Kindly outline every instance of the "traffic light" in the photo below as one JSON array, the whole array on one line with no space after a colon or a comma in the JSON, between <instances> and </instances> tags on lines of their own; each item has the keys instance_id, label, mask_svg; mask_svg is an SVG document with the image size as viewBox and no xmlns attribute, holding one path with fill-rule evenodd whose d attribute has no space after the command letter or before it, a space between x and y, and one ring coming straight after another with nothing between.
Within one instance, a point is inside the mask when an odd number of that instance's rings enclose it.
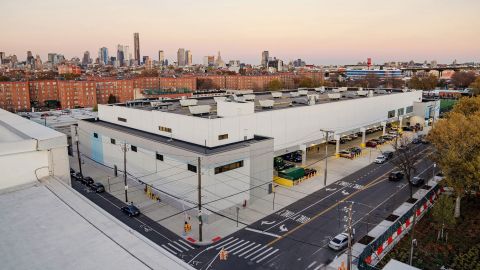
<instances>
[{"instance_id":1,"label":"traffic light","mask_svg":"<svg viewBox=\"0 0 480 270\"><path fill-rule=\"evenodd\" d=\"M222 248L219 253L219 256L220 260L227 260L228 258L228 252L223 248Z\"/></svg>"}]
</instances>

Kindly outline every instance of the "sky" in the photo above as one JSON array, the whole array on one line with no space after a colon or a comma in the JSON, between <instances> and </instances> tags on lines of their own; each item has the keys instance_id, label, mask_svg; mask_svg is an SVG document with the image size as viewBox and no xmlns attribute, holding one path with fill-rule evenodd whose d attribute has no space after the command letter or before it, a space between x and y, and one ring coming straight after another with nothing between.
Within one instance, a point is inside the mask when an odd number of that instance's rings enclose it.
<instances>
[{"instance_id":1,"label":"sky","mask_svg":"<svg viewBox=\"0 0 480 270\"><path fill-rule=\"evenodd\" d=\"M308 0L107 0L0 0L1 17L0 24L0 51L17 55L21 61L25 59L27 50L40 55L44 61L49 52L63 53L67 58L80 57L88 50L92 56L97 57L99 47L108 47L110 55L116 53L116 44L129 45L133 54L133 32L140 32L140 53L158 59L158 50L164 50L168 61L175 61L178 47L192 50L194 63L201 63L204 55L215 55L221 50L223 60L237 59L247 63L259 64L262 50L268 50L270 55L287 61L300 58L311 64L350 64L372 58L374 63L415 60L419 62L435 60L441 63L480 61L480 0L344 0L340 1Z\"/></svg>"}]
</instances>

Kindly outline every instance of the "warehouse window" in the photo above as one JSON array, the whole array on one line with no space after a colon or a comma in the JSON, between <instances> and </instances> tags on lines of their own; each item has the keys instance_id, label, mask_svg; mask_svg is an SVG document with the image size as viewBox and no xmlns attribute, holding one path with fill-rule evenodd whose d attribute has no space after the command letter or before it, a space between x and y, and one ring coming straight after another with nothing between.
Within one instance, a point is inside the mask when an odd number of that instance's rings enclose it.
<instances>
[{"instance_id":1,"label":"warehouse window","mask_svg":"<svg viewBox=\"0 0 480 270\"><path fill-rule=\"evenodd\" d=\"M133 145L131 145L131 149L133 152L137 152L137 147Z\"/></svg>"},{"instance_id":2,"label":"warehouse window","mask_svg":"<svg viewBox=\"0 0 480 270\"><path fill-rule=\"evenodd\" d=\"M225 172L242 167L244 163L242 159L242 161L240 161L228 164L221 166L215 168L215 174L217 174Z\"/></svg>"},{"instance_id":3,"label":"warehouse window","mask_svg":"<svg viewBox=\"0 0 480 270\"><path fill-rule=\"evenodd\" d=\"M112 144L116 144L116 140L113 138L110 139L111 143Z\"/></svg>"},{"instance_id":4,"label":"warehouse window","mask_svg":"<svg viewBox=\"0 0 480 270\"><path fill-rule=\"evenodd\" d=\"M395 117L395 110L390 110L392 111L388 111L388 118L391 118Z\"/></svg>"},{"instance_id":5,"label":"warehouse window","mask_svg":"<svg viewBox=\"0 0 480 270\"><path fill-rule=\"evenodd\" d=\"M156 153L156 159L162 161L164 160L164 158L162 154Z\"/></svg>"},{"instance_id":6,"label":"warehouse window","mask_svg":"<svg viewBox=\"0 0 480 270\"><path fill-rule=\"evenodd\" d=\"M161 126L159 126L159 130L165 132L172 133L172 129L167 127Z\"/></svg>"},{"instance_id":7,"label":"warehouse window","mask_svg":"<svg viewBox=\"0 0 480 270\"><path fill-rule=\"evenodd\" d=\"M400 108L399 110L398 108L398 115L400 116L404 115L404 108Z\"/></svg>"},{"instance_id":8,"label":"warehouse window","mask_svg":"<svg viewBox=\"0 0 480 270\"><path fill-rule=\"evenodd\" d=\"M127 119L126 118L118 117L118 121L125 122L127 122Z\"/></svg>"},{"instance_id":9,"label":"warehouse window","mask_svg":"<svg viewBox=\"0 0 480 270\"><path fill-rule=\"evenodd\" d=\"M413 106L410 106L406 107L406 113L412 113L413 111Z\"/></svg>"},{"instance_id":10,"label":"warehouse window","mask_svg":"<svg viewBox=\"0 0 480 270\"><path fill-rule=\"evenodd\" d=\"M197 167L194 165L188 164L188 167L187 167L189 171L191 171L195 173L197 172Z\"/></svg>"},{"instance_id":11,"label":"warehouse window","mask_svg":"<svg viewBox=\"0 0 480 270\"><path fill-rule=\"evenodd\" d=\"M93 136L96 138L98 138L98 134L97 133L93 133Z\"/></svg>"},{"instance_id":12,"label":"warehouse window","mask_svg":"<svg viewBox=\"0 0 480 270\"><path fill-rule=\"evenodd\" d=\"M223 135L218 135L218 140L223 140L228 139L228 134L221 134Z\"/></svg>"}]
</instances>

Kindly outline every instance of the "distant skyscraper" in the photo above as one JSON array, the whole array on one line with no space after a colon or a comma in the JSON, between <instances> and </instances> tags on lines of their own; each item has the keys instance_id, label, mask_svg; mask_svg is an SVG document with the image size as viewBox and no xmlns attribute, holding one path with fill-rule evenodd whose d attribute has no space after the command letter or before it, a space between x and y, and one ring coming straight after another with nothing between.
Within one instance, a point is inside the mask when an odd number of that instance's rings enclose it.
<instances>
[{"instance_id":1,"label":"distant skyscraper","mask_svg":"<svg viewBox=\"0 0 480 270\"><path fill-rule=\"evenodd\" d=\"M124 59L124 46L122 45L118 45L117 48L117 55L116 62L117 66L124 66L125 64Z\"/></svg>"},{"instance_id":2,"label":"distant skyscraper","mask_svg":"<svg viewBox=\"0 0 480 270\"><path fill-rule=\"evenodd\" d=\"M130 61L131 63L131 55L129 50L129 46L128 45L124 45L123 49L124 55L124 63L126 66L130 66L131 65Z\"/></svg>"},{"instance_id":3,"label":"distant skyscraper","mask_svg":"<svg viewBox=\"0 0 480 270\"><path fill-rule=\"evenodd\" d=\"M6 52L0 52L0 64L4 63L3 62L3 58L4 60L6 55L5 53Z\"/></svg>"},{"instance_id":4,"label":"distant skyscraper","mask_svg":"<svg viewBox=\"0 0 480 270\"><path fill-rule=\"evenodd\" d=\"M134 55L135 59L137 62L137 64L140 64L140 50L139 37L139 33L134 33Z\"/></svg>"},{"instance_id":5,"label":"distant skyscraper","mask_svg":"<svg viewBox=\"0 0 480 270\"><path fill-rule=\"evenodd\" d=\"M109 63L108 48L104 47L103 47L99 49L99 54L98 56L99 60L99 64L102 65L107 65Z\"/></svg>"},{"instance_id":6,"label":"distant skyscraper","mask_svg":"<svg viewBox=\"0 0 480 270\"><path fill-rule=\"evenodd\" d=\"M262 54L261 61L261 65L265 67L267 66L269 59L269 51L263 51Z\"/></svg>"},{"instance_id":7,"label":"distant skyscraper","mask_svg":"<svg viewBox=\"0 0 480 270\"><path fill-rule=\"evenodd\" d=\"M26 60L27 64L34 64L34 59L33 55L31 51L27 51L27 58Z\"/></svg>"},{"instance_id":8,"label":"distant skyscraper","mask_svg":"<svg viewBox=\"0 0 480 270\"><path fill-rule=\"evenodd\" d=\"M187 66L191 66L192 64L192 54L190 50L186 50L185 54L186 64Z\"/></svg>"},{"instance_id":9,"label":"distant skyscraper","mask_svg":"<svg viewBox=\"0 0 480 270\"><path fill-rule=\"evenodd\" d=\"M217 60L216 58L216 63L215 63L217 67L225 67L225 64L221 57L220 51L218 51Z\"/></svg>"},{"instance_id":10,"label":"distant skyscraper","mask_svg":"<svg viewBox=\"0 0 480 270\"><path fill-rule=\"evenodd\" d=\"M90 62L90 55L89 51L85 51L83 56L82 63L83 66L87 66Z\"/></svg>"},{"instance_id":11,"label":"distant skyscraper","mask_svg":"<svg viewBox=\"0 0 480 270\"><path fill-rule=\"evenodd\" d=\"M48 53L48 62L53 63L51 64L55 64L55 62L57 55L56 53Z\"/></svg>"},{"instance_id":12,"label":"distant skyscraper","mask_svg":"<svg viewBox=\"0 0 480 270\"><path fill-rule=\"evenodd\" d=\"M185 66L186 62L185 55L186 57L185 50L184 48L179 48L177 52L177 65L181 67L184 66Z\"/></svg>"},{"instance_id":13,"label":"distant skyscraper","mask_svg":"<svg viewBox=\"0 0 480 270\"><path fill-rule=\"evenodd\" d=\"M158 58L159 64L159 65L164 66L164 60L165 60L164 56L164 52L163 50L159 50L158 54L159 60Z\"/></svg>"}]
</instances>

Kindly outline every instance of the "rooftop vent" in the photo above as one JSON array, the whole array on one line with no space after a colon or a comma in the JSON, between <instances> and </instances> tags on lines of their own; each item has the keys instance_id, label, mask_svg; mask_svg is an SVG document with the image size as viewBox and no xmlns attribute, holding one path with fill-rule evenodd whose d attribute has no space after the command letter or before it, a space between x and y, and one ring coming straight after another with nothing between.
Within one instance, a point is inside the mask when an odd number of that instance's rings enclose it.
<instances>
[{"instance_id":1,"label":"rooftop vent","mask_svg":"<svg viewBox=\"0 0 480 270\"><path fill-rule=\"evenodd\" d=\"M274 100L259 100L259 103L262 108L273 108L274 104Z\"/></svg>"},{"instance_id":2,"label":"rooftop vent","mask_svg":"<svg viewBox=\"0 0 480 270\"><path fill-rule=\"evenodd\" d=\"M226 100L226 97L224 96L220 96L218 97L214 97L214 100L215 102L224 101Z\"/></svg>"},{"instance_id":3,"label":"rooftop vent","mask_svg":"<svg viewBox=\"0 0 480 270\"><path fill-rule=\"evenodd\" d=\"M200 105L196 106L190 106L188 107L191 114L194 115L198 115L209 114L211 109L211 106L209 105Z\"/></svg>"},{"instance_id":4,"label":"rooftop vent","mask_svg":"<svg viewBox=\"0 0 480 270\"><path fill-rule=\"evenodd\" d=\"M299 90L298 93L300 96L306 96L308 94L308 90Z\"/></svg>"},{"instance_id":5,"label":"rooftop vent","mask_svg":"<svg viewBox=\"0 0 480 270\"><path fill-rule=\"evenodd\" d=\"M364 97L368 95L368 91L367 91L360 90L356 91L356 94L359 96L364 96ZM359 89L361 89L360 87Z\"/></svg>"},{"instance_id":6,"label":"rooftop vent","mask_svg":"<svg viewBox=\"0 0 480 270\"><path fill-rule=\"evenodd\" d=\"M198 101L199 100L193 99L181 99L180 101L180 105L183 107L193 106L197 105Z\"/></svg>"},{"instance_id":7,"label":"rooftop vent","mask_svg":"<svg viewBox=\"0 0 480 270\"><path fill-rule=\"evenodd\" d=\"M375 92L377 94L387 94L387 91L382 89L376 89Z\"/></svg>"},{"instance_id":8,"label":"rooftop vent","mask_svg":"<svg viewBox=\"0 0 480 270\"><path fill-rule=\"evenodd\" d=\"M325 87L324 86L320 86L322 87L315 88L316 93L317 92L324 93L325 91Z\"/></svg>"},{"instance_id":9,"label":"rooftop vent","mask_svg":"<svg viewBox=\"0 0 480 270\"><path fill-rule=\"evenodd\" d=\"M281 98L282 96L282 92L271 92L272 97L275 98Z\"/></svg>"},{"instance_id":10,"label":"rooftop vent","mask_svg":"<svg viewBox=\"0 0 480 270\"><path fill-rule=\"evenodd\" d=\"M247 101L254 101L255 99L255 95L253 94L247 94L243 95L244 100Z\"/></svg>"},{"instance_id":11,"label":"rooftop vent","mask_svg":"<svg viewBox=\"0 0 480 270\"><path fill-rule=\"evenodd\" d=\"M339 100L341 98L341 94L339 93L329 93L327 94L329 99L334 100Z\"/></svg>"},{"instance_id":12,"label":"rooftop vent","mask_svg":"<svg viewBox=\"0 0 480 270\"><path fill-rule=\"evenodd\" d=\"M297 92L290 92L290 96L293 97L298 97L299 95L299 93Z\"/></svg>"}]
</instances>

